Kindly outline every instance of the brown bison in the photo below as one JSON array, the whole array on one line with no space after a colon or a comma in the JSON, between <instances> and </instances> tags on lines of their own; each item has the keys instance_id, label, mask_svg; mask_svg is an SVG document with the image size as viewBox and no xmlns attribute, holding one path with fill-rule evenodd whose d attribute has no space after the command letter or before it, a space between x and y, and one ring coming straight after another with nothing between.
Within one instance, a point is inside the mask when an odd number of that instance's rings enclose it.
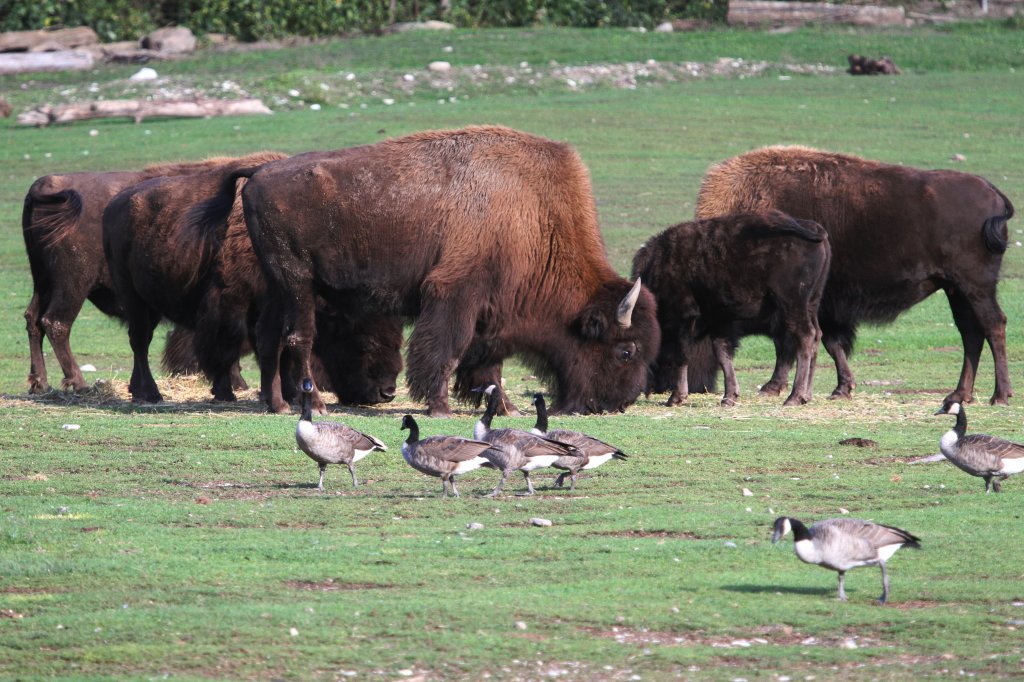
<instances>
[{"instance_id":1,"label":"brown bison","mask_svg":"<svg viewBox=\"0 0 1024 682\"><path fill-rule=\"evenodd\" d=\"M189 207L219 190L226 178L240 168L251 168L284 155L267 152L237 159L227 159L203 173L154 179L130 187L111 200L104 214L103 238L116 291L125 308L135 361L130 389L134 400L155 402L161 399L148 365L148 347L155 325L165 316L193 333L171 334L167 356L181 363L181 345L191 342L198 366L213 382L214 399L235 400L229 374L248 345L266 289L263 274L253 252L241 214L240 198L229 216L213 230L200 232L188 221ZM324 345L318 348L318 379L345 403L378 403L394 398L396 377L401 368L401 318L378 316L358 320L326 311L317 317Z\"/></svg>"},{"instance_id":2,"label":"brown bison","mask_svg":"<svg viewBox=\"0 0 1024 682\"><path fill-rule=\"evenodd\" d=\"M154 177L200 172L209 168L215 159L206 162L149 166L141 171L123 172L85 172L41 177L32 184L25 197L22 217L23 235L33 280L33 295L25 312L30 350L29 391L41 394L49 389L42 345L44 337L48 338L64 374L62 388L80 391L88 387L70 348L71 328L85 301L89 300L106 315L124 319L124 311L114 293L102 245L102 213L110 199L126 187Z\"/></svg>"},{"instance_id":3,"label":"brown bison","mask_svg":"<svg viewBox=\"0 0 1024 682\"><path fill-rule=\"evenodd\" d=\"M257 334L263 391L273 411L288 411L280 396L279 364L286 349L308 373L317 294L342 310L367 309L417 318L409 343L407 376L413 398L426 401L431 415L449 415L448 382L453 370L463 379L455 383L458 396L486 376L497 378L503 358L519 352L556 386L559 410L583 413L623 410L645 387L648 367L659 347L659 332L651 293L617 276L608 261L600 233L587 169L571 146L502 127L472 127L460 130L425 132L361 147L306 154L267 164L253 174L243 190L245 217L256 253L273 285ZM224 210L227 192L208 206L211 220Z\"/></svg>"},{"instance_id":4,"label":"brown bison","mask_svg":"<svg viewBox=\"0 0 1024 682\"><path fill-rule=\"evenodd\" d=\"M821 334L816 315L828 272L830 250L826 233L818 223L795 220L777 210L761 214L738 214L679 224L649 239L633 258L633 277L642 279L655 296L663 340L654 375L669 371L675 380L667 406L682 404L688 395L687 364L699 339L709 337L725 376L724 405L733 405L738 396L738 387L731 359L737 344L739 330L761 329L781 340L786 349L798 358L797 373L786 405L804 404L811 399L814 361Z\"/></svg>"},{"instance_id":5,"label":"brown bison","mask_svg":"<svg viewBox=\"0 0 1024 682\"><path fill-rule=\"evenodd\" d=\"M1006 319L997 302L996 289L1002 257L1007 245L1007 222L1015 212L1009 199L982 177L949 170L921 170L801 147L769 147L729 159L709 169L701 184L696 211L697 218L774 208L800 219L817 221L828 231L833 256L818 315L825 347L836 363L838 384L831 397L849 397L855 385L847 360L860 322L887 323L940 288L945 291L964 345L964 361L959 383L945 400L970 402L983 343L987 338L995 363L995 387L991 402L1005 404L1012 394L1008 372L1005 335ZM792 358L780 351L775 374L761 391L777 394L785 384L785 373Z\"/></svg>"}]
</instances>

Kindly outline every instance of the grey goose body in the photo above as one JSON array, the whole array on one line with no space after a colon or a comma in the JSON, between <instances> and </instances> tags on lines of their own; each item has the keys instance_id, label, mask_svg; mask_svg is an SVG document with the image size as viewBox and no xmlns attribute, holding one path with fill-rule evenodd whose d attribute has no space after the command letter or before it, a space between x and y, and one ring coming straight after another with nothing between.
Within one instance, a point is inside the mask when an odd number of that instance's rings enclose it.
<instances>
[{"instance_id":1,"label":"grey goose body","mask_svg":"<svg viewBox=\"0 0 1024 682\"><path fill-rule=\"evenodd\" d=\"M555 485L562 488L566 477L570 477L570 490L574 489L580 470L594 469L612 459L626 460L628 456L618 448L605 442L581 432L563 429L548 430L548 418L546 405L543 395L538 393L534 398L537 417L536 425L531 431L535 434L577 447L579 455L575 453L558 458L551 466L562 471L556 479Z\"/></svg>"},{"instance_id":2,"label":"grey goose body","mask_svg":"<svg viewBox=\"0 0 1024 682\"><path fill-rule=\"evenodd\" d=\"M386 445L378 439L341 423L326 421L312 422L312 397L313 383L309 378L303 380L301 404L302 410L295 432L296 441L300 449L318 464L320 472L317 488L322 491L325 472L328 464L345 464L349 470L354 488L358 486L354 464L373 451L387 451Z\"/></svg>"},{"instance_id":3,"label":"grey goose body","mask_svg":"<svg viewBox=\"0 0 1024 682\"><path fill-rule=\"evenodd\" d=\"M401 447L403 458L413 468L427 475L442 478L442 495L447 497L449 485L453 496L459 497L454 477L490 464L484 454L492 449L491 443L448 435L438 435L420 439L418 426L412 415L404 415L401 428L410 432L408 437Z\"/></svg>"},{"instance_id":4,"label":"grey goose body","mask_svg":"<svg viewBox=\"0 0 1024 682\"><path fill-rule=\"evenodd\" d=\"M536 469L551 466L562 457L580 457L581 453L575 446L522 430L509 428L492 428L491 424L500 400L500 395L493 384L485 389L487 404L485 411L474 428L474 437L492 444L494 448L485 454L493 467L501 470L501 479L489 496L496 496L502 489L511 473L518 471L522 471L527 484L527 496L535 493L529 473Z\"/></svg>"},{"instance_id":5,"label":"grey goose body","mask_svg":"<svg viewBox=\"0 0 1024 682\"><path fill-rule=\"evenodd\" d=\"M940 438L940 450L945 457L958 468L971 475L981 477L985 480L986 492L1001 492L1001 481L1014 474L1024 471L1024 445L994 436L982 434L966 434L967 423L965 410L959 402L951 402L944 405L935 415L947 414L956 416L955 426Z\"/></svg>"},{"instance_id":6,"label":"grey goose body","mask_svg":"<svg viewBox=\"0 0 1024 682\"><path fill-rule=\"evenodd\" d=\"M883 591L878 600L882 605L888 600L889 582L885 562L903 545L919 549L920 539L900 528L853 518L836 518L820 521L808 527L798 520L791 517L779 517L774 524L772 543L777 542L791 530L794 535L794 552L801 561L822 566L838 573L838 598L843 601L847 599L844 588L845 572L857 567L878 565L881 570Z\"/></svg>"}]
</instances>

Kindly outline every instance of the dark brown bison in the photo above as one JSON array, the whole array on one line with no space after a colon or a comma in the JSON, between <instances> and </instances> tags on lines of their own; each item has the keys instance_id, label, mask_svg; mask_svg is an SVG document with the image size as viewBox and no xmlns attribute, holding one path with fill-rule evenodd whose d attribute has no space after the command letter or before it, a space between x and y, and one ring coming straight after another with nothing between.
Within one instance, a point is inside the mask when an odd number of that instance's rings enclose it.
<instances>
[{"instance_id":1,"label":"dark brown bison","mask_svg":"<svg viewBox=\"0 0 1024 682\"><path fill-rule=\"evenodd\" d=\"M251 168L284 156L276 153L263 153L225 161L203 173L154 179L130 187L111 200L104 215L104 242L117 295L124 304L135 361L130 389L134 400L155 402L161 399L148 365L148 347L154 327L164 316L190 331L172 335L167 356L179 359L182 343L190 343L199 368L212 380L215 400L235 400L229 376L241 353L248 347L267 286L242 219L240 198L228 218L212 230L199 231L189 221L189 207L219 190L226 178L240 168ZM317 317L321 340L317 355L319 371L314 374L345 403L377 403L393 399L396 378L401 368L402 321L395 316L371 316L359 319L325 310Z\"/></svg>"},{"instance_id":2,"label":"dark brown bison","mask_svg":"<svg viewBox=\"0 0 1024 682\"><path fill-rule=\"evenodd\" d=\"M503 359L518 352L555 384L560 410L585 413L621 410L633 402L646 385L647 367L658 350L659 334L651 293L617 276L606 258L587 170L570 146L502 127L473 127L460 130L425 132L366 146L306 154L267 164L253 174L243 190L245 216L254 247L271 283L271 296L257 328L263 391L273 411L285 411L278 370L283 350L296 355L299 366L308 371L317 294L342 310L366 308L417 319L409 344L407 375L413 398L428 402L430 415L449 415L448 380L454 370L463 378L455 383L458 395L485 376L497 376ZM209 219L213 220L226 203L224 192L219 203L210 202Z\"/></svg>"},{"instance_id":3,"label":"dark brown bison","mask_svg":"<svg viewBox=\"0 0 1024 682\"><path fill-rule=\"evenodd\" d=\"M830 272L818 314L825 347L836 363L838 384L831 397L850 397L855 384L846 358L852 351L857 326L862 322L887 323L934 292L944 289L964 343L964 362L959 382L946 401L971 401L982 346L987 338L995 362L995 387L991 402L1005 404L1012 394L1008 372L1005 335L1006 319L997 302L996 289L1002 257L1007 245L1007 222L1015 212L1009 199L982 177L949 170L921 170L801 147L769 147L729 159L709 169L701 184L696 211L697 218L774 208L800 219L817 221L827 230L832 249ZM785 384L785 373L791 360L775 340L779 356L774 375L761 391L777 394Z\"/></svg>"},{"instance_id":4,"label":"dark brown bison","mask_svg":"<svg viewBox=\"0 0 1024 682\"><path fill-rule=\"evenodd\" d=\"M88 387L70 348L70 334L72 326L85 301L89 300L106 315L123 319L124 312L114 293L102 246L102 213L110 199L126 187L149 178L203 171L218 160L214 159L207 162L157 165L133 172L89 172L42 176L34 182L25 197L22 217L23 235L33 280L33 295L25 312L30 350L29 390L33 393L43 393L49 389L42 345L44 337L48 338L64 374L62 388L81 391Z\"/></svg>"},{"instance_id":5,"label":"dark brown bison","mask_svg":"<svg viewBox=\"0 0 1024 682\"><path fill-rule=\"evenodd\" d=\"M785 349L798 358L796 378L786 405L804 404L811 399L814 362L821 333L816 318L828 271L830 250L826 233L818 223L796 220L776 210L761 214L738 214L679 224L649 239L633 259L633 277L642 280L655 296L663 340L654 373L668 372L675 380L667 405L679 405L688 396L687 364L700 338L710 338L725 378L724 405L733 405L738 396L738 387L731 359L738 342L738 331L760 329L782 340Z\"/></svg>"}]
</instances>

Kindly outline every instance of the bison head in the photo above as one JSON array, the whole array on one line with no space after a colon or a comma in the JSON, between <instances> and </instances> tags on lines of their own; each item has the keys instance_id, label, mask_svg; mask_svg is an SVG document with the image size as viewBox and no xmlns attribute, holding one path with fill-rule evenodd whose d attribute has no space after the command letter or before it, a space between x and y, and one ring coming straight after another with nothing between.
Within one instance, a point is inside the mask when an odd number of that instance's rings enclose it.
<instances>
[{"instance_id":1,"label":"bison head","mask_svg":"<svg viewBox=\"0 0 1024 682\"><path fill-rule=\"evenodd\" d=\"M565 413L595 413L621 411L633 403L646 387L648 368L660 347L660 331L658 326L654 299L638 280L631 287L626 280L616 279L602 285L580 312L570 326L569 340L558 352L554 370L559 397L555 410Z\"/></svg>"},{"instance_id":2,"label":"bison head","mask_svg":"<svg viewBox=\"0 0 1024 682\"><path fill-rule=\"evenodd\" d=\"M395 398L397 377L402 368L401 346L402 342L402 320L396 317L370 317L349 322L328 316L318 315L318 330L314 348L314 357L319 357L319 368L313 368L320 385L336 394L340 403L346 405L369 405L389 402Z\"/></svg>"}]
</instances>

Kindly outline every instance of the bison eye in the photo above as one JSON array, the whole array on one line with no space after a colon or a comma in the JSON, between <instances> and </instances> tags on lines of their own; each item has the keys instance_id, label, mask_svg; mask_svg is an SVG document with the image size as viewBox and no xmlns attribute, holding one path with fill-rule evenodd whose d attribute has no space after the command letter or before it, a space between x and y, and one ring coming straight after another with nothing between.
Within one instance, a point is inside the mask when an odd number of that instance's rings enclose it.
<instances>
[{"instance_id":1,"label":"bison eye","mask_svg":"<svg viewBox=\"0 0 1024 682\"><path fill-rule=\"evenodd\" d=\"M625 363L630 361L636 353L636 347L634 343L630 342L631 343L619 345L616 350L619 360Z\"/></svg>"}]
</instances>

